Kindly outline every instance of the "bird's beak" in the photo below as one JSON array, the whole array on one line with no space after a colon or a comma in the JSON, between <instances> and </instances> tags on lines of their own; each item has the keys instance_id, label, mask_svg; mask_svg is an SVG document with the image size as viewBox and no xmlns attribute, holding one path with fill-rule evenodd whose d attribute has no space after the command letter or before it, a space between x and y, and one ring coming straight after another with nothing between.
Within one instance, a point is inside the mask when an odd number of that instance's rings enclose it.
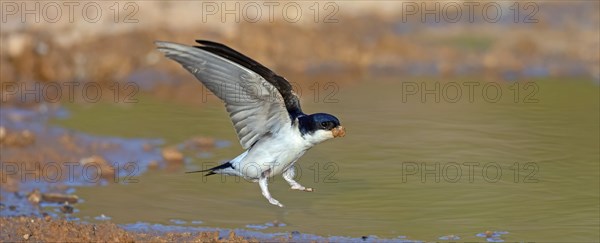
<instances>
[{"instance_id":1,"label":"bird's beak","mask_svg":"<svg viewBox=\"0 0 600 243\"><path fill-rule=\"evenodd\" d=\"M337 137L344 137L346 133L345 130L346 129L342 126L337 126L339 127L336 127L331 130L333 134L334 138Z\"/></svg>"}]
</instances>

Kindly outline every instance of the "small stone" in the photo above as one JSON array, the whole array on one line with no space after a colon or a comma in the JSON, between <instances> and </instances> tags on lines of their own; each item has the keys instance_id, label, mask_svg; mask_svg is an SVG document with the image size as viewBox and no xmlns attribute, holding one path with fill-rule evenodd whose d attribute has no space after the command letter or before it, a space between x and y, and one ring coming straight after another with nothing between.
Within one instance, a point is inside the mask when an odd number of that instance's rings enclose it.
<instances>
[{"instance_id":1,"label":"small stone","mask_svg":"<svg viewBox=\"0 0 600 243\"><path fill-rule=\"evenodd\" d=\"M216 142L214 138L199 136L195 137L193 137L187 140L183 143L185 147L185 149L194 150L198 150L198 149L202 150L206 150L211 149L215 147Z\"/></svg>"},{"instance_id":2,"label":"small stone","mask_svg":"<svg viewBox=\"0 0 600 243\"><path fill-rule=\"evenodd\" d=\"M62 212L66 214L72 214L74 210L75 209L71 206L67 204L64 205L60 208L61 212Z\"/></svg>"},{"instance_id":3,"label":"small stone","mask_svg":"<svg viewBox=\"0 0 600 243\"><path fill-rule=\"evenodd\" d=\"M219 241L220 237L220 232L218 231L214 231L212 237L214 242L215 241Z\"/></svg>"},{"instance_id":4,"label":"small stone","mask_svg":"<svg viewBox=\"0 0 600 243\"><path fill-rule=\"evenodd\" d=\"M36 138L34 133L29 130L25 130L20 133L22 141L21 142L23 146L26 146L35 143Z\"/></svg>"},{"instance_id":5,"label":"small stone","mask_svg":"<svg viewBox=\"0 0 600 243\"><path fill-rule=\"evenodd\" d=\"M35 205L39 204L42 199L42 195L38 188L29 193L28 196L28 201Z\"/></svg>"},{"instance_id":6,"label":"small stone","mask_svg":"<svg viewBox=\"0 0 600 243\"><path fill-rule=\"evenodd\" d=\"M150 143L147 143L143 144L143 149L145 152L149 152L150 151L154 148L153 145L150 144Z\"/></svg>"},{"instance_id":7,"label":"small stone","mask_svg":"<svg viewBox=\"0 0 600 243\"><path fill-rule=\"evenodd\" d=\"M59 141L62 143L67 143L69 144L74 143L75 138L73 136L68 133L66 133L62 134L59 138Z\"/></svg>"},{"instance_id":8,"label":"small stone","mask_svg":"<svg viewBox=\"0 0 600 243\"><path fill-rule=\"evenodd\" d=\"M155 160L151 160L153 161L150 161L148 165L149 169L155 169L159 168L159 162Z\"/></svg>"},{"instance_id":9,"label":"small stone","mask_svg":"<svg viewBox=\"0 0 600 243\"><path fill-rule=\"evenodd\" d=\"M174 148L164 148L162 151L162 155L164 159L168 162L182 162L184 157L182 153L176 149Z\"/></svg>"},{"instance_id":10,"label":"small stone","mask_svg":"<svg viewBox=\"0 0 600 243\"><path fill-rule=\"evenodd\" d=\"M4 127L0 126L0 143L6 136L6 129Z\"/></svg>"},{"instance_id":11,"label":"small stone","mask_svg":"<svg viewBox=\"0 0 600 243\"><path fill-rule=\"evenodd\" d=\"M32 39L31 37L25 34L15 34L13 35L9 35L5 43L6 43L7 48L6 53L7 53L9 57L17 57L22 55L27 49L27 47L31 45Z\"/></svg>"},{"instance_id":12,"label":"small stone","mask_svg":"<svg viewBox=\"0 0 600 243\"><path fill-rule=\"evenodd\" d=\"M80 162L81 165L91 165L95 166L99 170L101 177L106 178L111 178L115 176L115 169L101 156L95 155L93 156L81 159Z\"/></svg>"},{"instance_id":13,"label":"small stone","mask_svg":"<svg viewBox=\"0 0 600 243\"><path fill-rule=\"evenodd\" d=\"M214 147L215 143L215 139L214 138L206 137L196 137L191 140L197 145L197 146L206 148L209 147Z\"/></svg>"},{"instance_id":14,"label":"small stone","mask_svg":"<svg viewBox=\"0 0 600 243\"><path fill-rule=\"evenodd\" d=\"M24 130L20 132L13 132L11 133L4 128L5 127L0 127L0 142L8 146L24 147L30 145L34 143L36 138L34 133L29 130Z\"/></svg>"},{"instance_id":15,"label":"small stone","mask_svg":"<svg viewBox=\"0 0 600 243\"><path fill-rule=\"evenodd\" d=\"M17 134L9 133L7 132L3 140L1 140L2 144L4 144L8 146L19 146L20 144L20 140Z\"/></svg>"},{"instance_id":16,"label":"small stone","mask_svg":"<svg viewBox=\"0 0 600 243\"><path fill-rule=\"evenodd\" d=\"M78 202L78 196L74 195L70 195L55 193L45 193L41 195L41 197L42 201L46 202L59 203L67 203L74 204Z\"/></svg>"},{"instance_id":17,"label":"small stone","mask_svg":"<svg viewBox=\"0 0 600 243\"><path fill-rule=\"evenodd\" d=\"M32 236L30 234L26 234L22 236L24 237L23 238L26 240L27 240Z\"/></svg>"}]
</instances>

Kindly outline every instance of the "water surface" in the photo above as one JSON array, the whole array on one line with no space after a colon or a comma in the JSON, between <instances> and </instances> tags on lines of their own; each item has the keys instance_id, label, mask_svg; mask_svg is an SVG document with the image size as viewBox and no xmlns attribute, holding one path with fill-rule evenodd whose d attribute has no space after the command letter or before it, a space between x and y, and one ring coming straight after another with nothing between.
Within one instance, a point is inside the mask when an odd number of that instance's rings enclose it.
<instances>
[{"instance_id":1,"label":"water surface","mask_svg":"<svg viewBox=\"0 0 600 243\"><path fill-rule=\"evenodd\" d=\"M299 162L302 184L317 189L312 193L292 191L280 176L270 183L271 194L287 207L278 208L267 203L256 184L229 177L212 176L203 181L201 174L182 174L187 170L200 169L203 163L217 163L234 157L242 152L224 108L218 102L210 102L198 107L141 97L139 103L126 106L103 104L88 107L70 106L73 115L69 119L57 121L59 125L94 134L128 137L161 138L168 144L176 144L195 135L205 135L231 141L231 146L212 151L209 158L193 157L176 171L150 171L141 176L138 183L78 188L76 194L86 200L79 205L78 217L92 219L102 214L111 217L113 222L124 224L140 222L194 226L257 229L255 225L267 225L274 221L282 223L280 227L258 227L264 232L291 232L358 237L368 235L389 238L404 236L408 239L434 241L445 235L457 235L462 240L484 240L475 235L487 231L507 231L501 239L511 241L596 241L599 237L600 117L599 86L584 80L533 80L538 89L533 96L526 97L533 89L525 89L526 82L519 83L520 94L515 96L515 84L501 83L502 95L496 103L486 100L481 94L484 83L470 79L456 81L462 88L462 97L455 104L443 98L455 98L454 90L450 86L436 103L434 95L427 95L424 103L418 94L403 98L402 93L407 87L397 80L361 82L355 85L343 85L334 97L340 102L326 103L305 93L303 108L305 112L328 112L336 115L347 129L347 137L327 142L312 149ZM480 83L470 103L465 84L468 80ZM424 81L431 88L434 84L430 81ZM422 80L411 80L420 86Z\"/></svg>"}]
</instances>

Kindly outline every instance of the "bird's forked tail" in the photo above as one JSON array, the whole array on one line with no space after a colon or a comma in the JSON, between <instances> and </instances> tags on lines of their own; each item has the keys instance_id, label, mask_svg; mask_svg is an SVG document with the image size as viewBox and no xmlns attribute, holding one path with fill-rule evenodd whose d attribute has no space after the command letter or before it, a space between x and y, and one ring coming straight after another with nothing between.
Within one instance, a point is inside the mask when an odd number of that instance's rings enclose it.
<instances>
[{"instance_id":1,"label":"bird's forked tail","mask_svg":"<svg viewBox=\"0 0 600 243\"><path fill-rule=\"evenodd\" d=\"M231 162L226 162L226 163L219 165L209 169L204 170L194 171L185 172L186 174L189 173L194 173L205 172L209 172L203 176L208 176L212 175L217 174L217 171L220 170L228 168L233 168Z\"/></svg>"}]
</instances>

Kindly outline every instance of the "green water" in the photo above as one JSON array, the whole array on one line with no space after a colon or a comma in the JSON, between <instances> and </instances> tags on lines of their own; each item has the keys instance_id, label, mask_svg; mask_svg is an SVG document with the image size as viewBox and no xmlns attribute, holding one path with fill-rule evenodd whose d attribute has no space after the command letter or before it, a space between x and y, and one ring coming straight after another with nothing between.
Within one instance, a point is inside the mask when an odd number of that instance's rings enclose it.
<instances>
[{"instance_id":1,"label":"green water","mask_svg":"<svg viewBox=\"0 0 600 243\"><path fill-rule=\"evenodd\" d=\"M354 85L343 85L334 98L340 102L324 103L321 96L316 103L307 89L303 98L304 112L328 112L336 115L347 129L347 137L329 141L310 150L299 162L302 173L300 183L317 189L314 193L291 191L280 176L270 183L271 194L287 207L281 209L267 203L256 184L229 178L224 182L216 175L203 182L200 174L183 174L184 170L197 169L204 161L217 162L232 158L242 152L224 108L218 103L210 102L200 107L159 101L148 97L140 97L140 102L133 105L98 104L90 107L70 106L72 117L66 120L56 121L59 125L94 134L128 137L164 138L168 144L178 143L194 135L207 135L231 141L233 146L215 150L212 158L194 159L184 167L174 171L158 170L143 174L135 184L79 188L75 193L86 201L78 206L80 218L108 215L117 223L142 222L172 224L169 220L204 221L199 226L233 228L244 228L249 224L262 224L276 220L285 223L285 227L264 229L263 232L288 232L296 230L305 233L359 237L365 235L393 238L401 235L414 240L435 241L441 236L453 234L461 237L461 241L483 241L476 234L488 230L510 232L501 238L508 241L596 241L600 238L599 179L600 175L599 86L585 80L535 80L537 91L521 82L516 100L514 84L501 84L502 95L496 103L485 100L481 93L481 85L474 89L473 102L469 102L463 81L457 81L463 92L461 99L455 103L444 100L455 96L455 90L450 86L436 103L434 95L427 95L424 103L418 95L401 97L407 86L393 81L364 81ZM430 170L423 176L419 171Z\"/></svg>"}]
</instances>

